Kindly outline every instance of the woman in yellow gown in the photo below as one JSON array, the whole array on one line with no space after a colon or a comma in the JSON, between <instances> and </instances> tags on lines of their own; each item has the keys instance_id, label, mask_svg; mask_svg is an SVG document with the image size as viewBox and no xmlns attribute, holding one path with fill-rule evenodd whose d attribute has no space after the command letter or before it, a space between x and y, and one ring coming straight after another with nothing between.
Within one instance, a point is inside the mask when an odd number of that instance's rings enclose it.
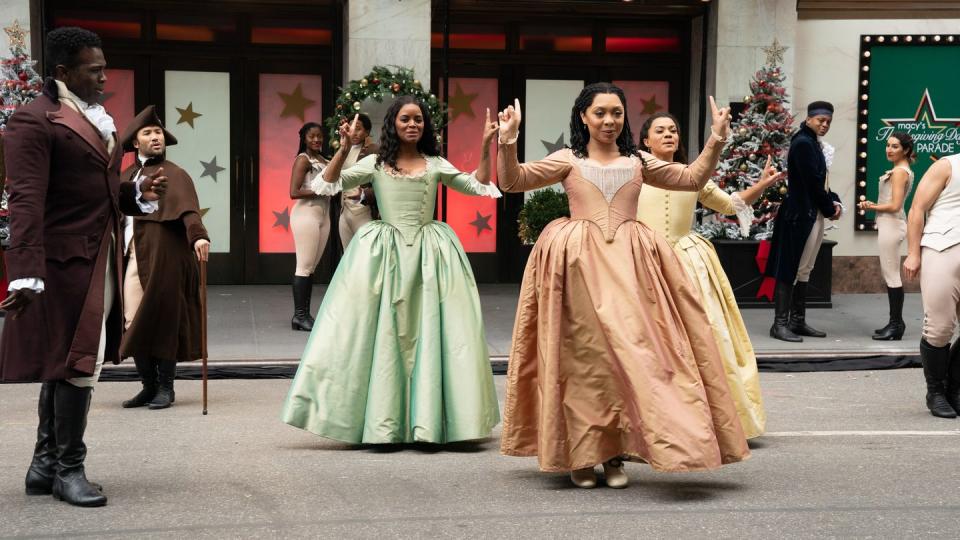
<instances>
[{"instance_id":1,"label":"woman in yellow gown","mask_svg":"<svg viewBox=\"0 0 960 540\"><path fill-rule=\"evenodd\" d=\"M724 215L736 215L747 228L753 217L751 205L765 190L784 177L770 166L769 157L760 180L745 190L730 195L711 180L697 192L668 191L651 185L645 185L639 196L637 219L666 237L696 287L722 357L727 380L746 438L761 436L765 429L766 416L762 400L755 354L731 287L712 244L692 230L694 212L697 202ZM640 131L640 148L667 162L685 162L677 120L668 113L656 113L644 123Z\"/></svg>"}]
</instances>

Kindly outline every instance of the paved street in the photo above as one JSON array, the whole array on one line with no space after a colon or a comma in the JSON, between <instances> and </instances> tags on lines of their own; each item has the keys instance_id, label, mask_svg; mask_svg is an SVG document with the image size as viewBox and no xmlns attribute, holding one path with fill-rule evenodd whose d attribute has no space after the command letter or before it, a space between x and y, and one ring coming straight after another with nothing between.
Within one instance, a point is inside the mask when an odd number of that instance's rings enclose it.
<instances>
[{"instance_id":1,"label":"paved street","mask_svg":"<svg viewBox=\"0 0 960 540\"><path fill-rule=\"evenodd\" d=\"M76 509L47 497L25 497L21 485L34 437L37 385L0 385L0 537L123 538L371 538L454 537L596 538L955 537L960 501L960 421L934 419L923 409L921 373L914 369L875 372L763 373L762 380L770 418L769 434L755 443L753 459L706 474L659 474L640 464L627 464L632 483L627 490L573 488L564 475L537 473L534 460L499 456L496 440L440 447L354 448L317 438L282 424L277 417L289 380L228 380L211 382L210 416L200 415L199 382L178 381L176 406L166 411L122 410L118 403L136 392L136 383L105 382L98 387L90 417L88 474L103 484L111 502L102 509ZM496 377L501 393L504 377Z\"/></svg>"}]
</instances>

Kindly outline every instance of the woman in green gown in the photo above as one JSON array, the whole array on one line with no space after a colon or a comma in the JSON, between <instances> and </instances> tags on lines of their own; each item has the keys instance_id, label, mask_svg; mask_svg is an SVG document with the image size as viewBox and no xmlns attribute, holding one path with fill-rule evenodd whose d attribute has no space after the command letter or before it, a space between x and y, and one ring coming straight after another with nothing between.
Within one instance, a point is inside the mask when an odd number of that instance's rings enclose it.
<instances>
[{"instance_id":1,"label":"woman in green gown","mask_svg":"<svg viewBox=\"0 0 960 540\"><path fill-rule=\"evenodd\" d=\"M311 188L323 196L372 182L382 219L363 225L349 245L326 292L282 412L283 422L327 438L352 443L448 442L486 438L500 419L476 285L470 264L452 228L433 219L439 183L465 194L500 197L499 189L489 183L490 165L486 149L497 128L485 123L483 159L475 175L462 172L440 156L428 109L409 95L398 98L386 112L378 154L365 157L347 170L342 170L354 124L340 126L340 149Z\"/></svg>"}]
</instances>

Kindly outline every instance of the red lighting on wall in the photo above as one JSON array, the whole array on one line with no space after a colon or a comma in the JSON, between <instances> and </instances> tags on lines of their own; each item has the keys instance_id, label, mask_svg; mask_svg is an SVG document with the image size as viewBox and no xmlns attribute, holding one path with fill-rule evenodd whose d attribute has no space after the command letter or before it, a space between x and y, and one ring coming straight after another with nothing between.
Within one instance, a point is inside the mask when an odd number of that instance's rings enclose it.
<instances>
[{"instance_id":1,"label":"red lighting on wall","mask_svg":"<svg viewBox=\"0 0 960 540\"><path fill-rule=\"evenodd\" d=\"M54 27L58 27L74 26L86 29L96 33L102 37L125 38L136 39L141 37L141 24L136 21L123 21L95 20L71 17L54 17Z\"/></svg>"},{"instance_id":2,"label":"red lighting on wall","mask_svg":"<svg viewBox=\"0 0 960 540\"><path fill-rule=\"evenodd\" d=\"M606 37L606 51L618 53L646 53L669 52L679 52L681 47L679 37L675 36L669 36L665 37Z\"/></svg>"},{"instance_id":3,"label":"red lighting on wall","mask_svg":"<svg viewBox=\"0 0 960 540\"><path fill-rule=\"evenodd\" d=\"M253 27L251 31L251 39L252 43L267 44L306 45L330 45L332 42L332 30L313 28L256 27Z\"/></svg>"},{"instance_id":4,"label":"red lighting on wall","mask_svg":"<svg viewBox=\"0 0 960 540\"><path fill-rule=\"evenodd\" d=\"M490 34L478 33L452 33L449 35L450 43L450 48L455 49L498 50L506 50L506 38L505 34L499 33ZM431 33L431 44L432 48L443 48L443 33Z\"/></svg>"}]
</instances>

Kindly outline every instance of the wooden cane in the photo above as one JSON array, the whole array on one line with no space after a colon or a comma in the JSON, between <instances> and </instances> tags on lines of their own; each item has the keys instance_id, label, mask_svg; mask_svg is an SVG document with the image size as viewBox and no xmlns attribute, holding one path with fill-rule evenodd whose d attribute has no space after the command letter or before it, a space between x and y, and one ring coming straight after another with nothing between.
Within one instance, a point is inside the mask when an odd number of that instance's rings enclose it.
<instances>
[{"instance_id":1,"label":"wooden cane","mask_svg":"<svg viewBox=\"0 0 960 540\"><path fill-rule=\"evenodd\" d=\"M208 372L207 367L208 361L207 338L207 261L201 259L200 264L200 291L201 313L201 346L202 368L202 414L207 415L208 394L207 390Z\"/></svg>"}]
</instances>

